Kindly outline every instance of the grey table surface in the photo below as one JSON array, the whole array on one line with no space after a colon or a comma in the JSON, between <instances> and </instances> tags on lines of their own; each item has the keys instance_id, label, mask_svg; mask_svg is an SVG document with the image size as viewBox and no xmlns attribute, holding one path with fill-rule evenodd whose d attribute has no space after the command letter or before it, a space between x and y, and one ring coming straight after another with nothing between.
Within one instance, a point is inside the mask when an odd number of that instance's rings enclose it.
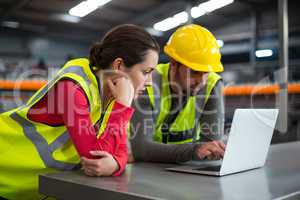
<instances>
[{"instance_id":1,"label":"grey table surface","mask_svg":"<svg viewBox=\"0 0 300 200\"><path fill-rule=\"evenodd\" d=\"M247 199L252 200L277 199L300 199L300 142L291 142L282 144L272 145L269 152L265 167L240 173L229 175L222 177L215 177L166 171L165 168L174 166L174 164L138 163L128 165L124 174L119 177L87 177L81 171L63 172L41 175L39 177L39 191L44 194L59 199L147 199L185 199L240 200Z\"/></svg>"}]
</instances>

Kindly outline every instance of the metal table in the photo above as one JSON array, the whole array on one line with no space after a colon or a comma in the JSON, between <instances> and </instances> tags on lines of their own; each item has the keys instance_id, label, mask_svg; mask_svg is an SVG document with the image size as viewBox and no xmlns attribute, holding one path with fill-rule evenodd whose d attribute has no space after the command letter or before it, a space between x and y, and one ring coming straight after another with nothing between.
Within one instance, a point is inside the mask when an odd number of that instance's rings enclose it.
<instances>
[{"instance_id":1,"label":"metal table","mask_svg":"<svg viewBox=\"0 0 300 200\"><path fill-rule=\"evenodd\" d=\"M91 199L178 199L196 199L229 200L258 199L262 200L267 199L300 199L300 142L287 143L274 145L271 146L265 167L222 177L215 177L172 172L166 171L164 168L174 166L174 164L138 163L128 165L124 174L119 177L87 177L80 171L53 173L39 176L39 189L40 193L60 199L70 199L74 200Z\"/></svg>"}]
</instances>

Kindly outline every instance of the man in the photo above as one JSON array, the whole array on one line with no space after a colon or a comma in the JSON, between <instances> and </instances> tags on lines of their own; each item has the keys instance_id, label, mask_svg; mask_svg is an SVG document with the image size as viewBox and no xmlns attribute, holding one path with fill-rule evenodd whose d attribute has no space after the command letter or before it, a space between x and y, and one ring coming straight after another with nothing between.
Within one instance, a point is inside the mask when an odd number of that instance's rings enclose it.
<instances>
[{"instance_id":1,"label":"man","mask_svg":"<svg viewBox=\"0 0 300 200\"><path fill-rule=\"evenodd\" d=\"M194 24L181 27L173 33L163 50L169 56L170 62L166 64L161 64L157 66L157 73L153 74L153 83L135 103L135 107L136 111L131 122L131 146L133 159L137 161L162 162L184 162L192 159L219 159L223 157L225 149L225 145L220 139L224 130L224 105L222 93L222 84L221 77L215 72L223 72L223 67L220 61L221 57L215 37L205 28Z\"/></svg>"}]
</instances>

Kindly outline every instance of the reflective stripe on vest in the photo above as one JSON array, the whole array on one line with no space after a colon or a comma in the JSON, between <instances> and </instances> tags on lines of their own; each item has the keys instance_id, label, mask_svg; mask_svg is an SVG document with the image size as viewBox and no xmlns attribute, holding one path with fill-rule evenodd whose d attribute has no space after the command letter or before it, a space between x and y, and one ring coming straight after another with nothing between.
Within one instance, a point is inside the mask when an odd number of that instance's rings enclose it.
<instances>
[{"instance_id":1,"label":"reflective stripe on vest","mask_svg":"<svg viewBox=\"0 0 300 200\"><path fill-rule=\"evenodd\" d=\"M61 135L53 142L49 145L48 144L44 137L41 136L37 131L35 126L29 121L19 115L15 112L10 115L12 119L13 119L23 127L23 130L25 135L28 139L32 141L45 165L46 166L50 168L53 168L61 170L71 170L78 166L78 164L67 163L60 161L55 160L52 156L52 153L58 148L64 145L69 139L69 135L66 131Z\"/></svg>"},{"instance_id":2,"label":"reflective stripe on vest","mask_svg":"<svg viewBox=\"0 0 300 200\"><path fill-rule=\"evenodd\" d=\"M205 93L205 98L201 97L201 95L191 96L187 101L187 105L183 107L171 125L169 129L167 143L186 143L194 141L200 139L200 128L201 124L199 123L202 111L200 110L196 110L195 105L197 104L199 108L204 108L212 90L217 82L221 77L215 73L209 73ZM157 71L159 72L157 78L154 74L153 81L160 87L148 87L147 90L151 103L153 107L155 123L156 123L155 129L154 140L162 143L162 134L164 134L161 130L164 121L167 116L171 106L170 93L168 76L169 68L169 64L161 64L157 66ZM182 127L187 120L194 125L189 129L179 130L175 130ZM185 110L189 110L191 114L183 113ZM181 116L182 120L179 119Z\"/></svg>"}]
</instances>

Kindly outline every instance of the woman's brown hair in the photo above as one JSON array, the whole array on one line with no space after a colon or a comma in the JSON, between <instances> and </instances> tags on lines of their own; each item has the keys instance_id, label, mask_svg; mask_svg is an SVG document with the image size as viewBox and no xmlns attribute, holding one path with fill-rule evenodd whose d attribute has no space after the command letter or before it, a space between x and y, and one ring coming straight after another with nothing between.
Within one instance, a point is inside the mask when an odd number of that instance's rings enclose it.
<instances>
[{"instance_id":1,"label":"woman's brown hair","mask_svg":"<svg viewBox=\"0 0 300 200\"><path fill-rule=\"evenodd\" d=\"M95 67L95 71L102 69L107 69L113 61L117 58L122 58L125 65L129 68L138 63L142 62L148 50L153 50L159 53L160 49L159 45L153 37L146 31L142 28L138 26L131 24L126 24L117 26L106 33L101 42L96 42L91 48L89 57L90 65Z\"/></svg>"}]
</instances>

